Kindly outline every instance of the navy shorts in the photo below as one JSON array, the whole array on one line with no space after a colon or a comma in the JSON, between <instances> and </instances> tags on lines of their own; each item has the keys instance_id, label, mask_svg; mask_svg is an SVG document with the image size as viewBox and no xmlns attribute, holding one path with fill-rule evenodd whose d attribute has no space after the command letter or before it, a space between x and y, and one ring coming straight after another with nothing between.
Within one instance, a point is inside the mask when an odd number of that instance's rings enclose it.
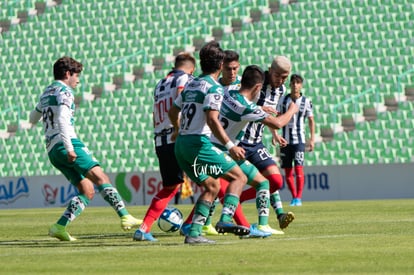
<instances>
[{"instance_id":1,"label":"navy shorts","mask_svg":"<svg viewBox=\"0 0 414 275\"><path fill-rule=\"evenodd\" d=\"M292 164L293 162L295 166L303 166L304 164L305 145L306 144L303 143L299 144L288 144L287 146L283 147L280 148L281 169L282 168L292 168Z\"/></svg>"},{"instance_id":2,"label":"navy shorts","mask_svg":"<svg viewBox=\"0 0 414 275\"><path fill-rule=\"evenodd\" d=\"M184 182L182 169L179 166L175 156L174 149L174 143L168 144L156 147L156 152L159 162L160 171L163 182L163 186L172 186Z\"/></svg>"},{"instance_id":3,"label":"navy shorts","mask_svg":"<svg viewBox=\"0 0 414 275\"><path fill-rule=\"evenodd\" d=\"M250 144L242 142L241 142L237 145L245 149L245 153L246 159L254 165L259 171L263 171L264 170L268 167L272 165L276 165L276 164L273 158L265 146L261 142L256 144Z\"/></svg>"}]
</instances>

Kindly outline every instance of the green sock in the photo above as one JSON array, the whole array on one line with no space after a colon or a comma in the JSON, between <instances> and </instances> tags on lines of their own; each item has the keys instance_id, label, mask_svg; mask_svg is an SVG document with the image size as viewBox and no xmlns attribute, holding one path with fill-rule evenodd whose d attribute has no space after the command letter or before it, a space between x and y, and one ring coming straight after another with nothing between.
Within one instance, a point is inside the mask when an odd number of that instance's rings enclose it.
<instances>
[{"instance_id":1,"label":"green sock","mask_svg":"<svg viewBox=\"0 0 414 275\"><path fill-rule=\"evenodd\" d=\"M239 202L239 197L233 194L226 194L224 198L222 213L220 219L220 221L225 222L232 222L234 214Z\"/></svg>"},{"instance_id":2,"label":"green sock","mask_svg":"<svg viewBox=\"0 0 414 275\"><path fill-rule=\"evenodd\" d=\"M215 213L215 209L218 203L220 202L218 198L216 198L212 204L211 208L210 209L209 214L205 223L205 226L207 226L211 224L212 217L214 214Z\"/></svg>"},{"instance_id":3,"label":"green sock","mask_svg":"<svg viewBox=\"0 0 414 275\"><path fill-rule=\"evenodd\" d=\"M278 217L281 213L282 215L284 212L281 199L279 192L280 191L276 191L270 195L270 203L276 214Z\"/></svg>"},{"instance_id":4,"label":"green sock","mask_svg":"<svg viewBox=\"0 0 414 275\"><path fill-rule=\"evenodd\" d=\"M69 203L64 213L58 221L57 224L64 226L66 226L82 213L85 207L89 204L89 200L85 195L81 194L80 195L73 197Z\"/></svg>"},{"instance_id":5,"label":"green sock","mask_svg":"<svg viewBox=\"0 0 414 275\"><path fill-rule=\"evenodd\" d=\"M129 214L121 197L118 192L116 188L113 187L110 183L106 183L98 186L98 190L105 201L107 201L113 208L117 213L119 217L121 217Z\"/></svg>"},{"instance_id":6,"label":"green sock","mask_svg":"<svg viewBox=\"0 0 414 275\"><path fill-rule=\"evenodd\" d=\"M256 187L256 206L258 213L258 224L261 225L266 225L268 224L269 212L269 200L270 202L269 193L269 183L267 180L258 184Z\"/></svg>"},{"instance_id":7,"label":"green sock","mask_svg":"<svg viewBox=\"0 0 414 275\"><path fill-rule=\"evenodd\" d=\"M191 226L189 234L189 236L194 237L200 236L201 235L202 227L203 226L205 225L207 218L208 217L213 203L204 200L200 200L196 202L195 209Z\"/></svg>"}]
</instances>

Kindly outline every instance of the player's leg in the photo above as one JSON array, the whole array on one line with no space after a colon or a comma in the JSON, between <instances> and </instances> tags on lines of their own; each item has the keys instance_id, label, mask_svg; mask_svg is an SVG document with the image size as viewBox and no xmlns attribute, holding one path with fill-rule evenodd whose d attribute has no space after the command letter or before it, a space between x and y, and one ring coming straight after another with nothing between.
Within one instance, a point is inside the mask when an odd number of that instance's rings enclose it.
<instances>
[{"instance_id":1,"label":"player's leg","mask_svg":"<svg viewBox=\"0 0 414 275\"><path fill-rule=\"evenodd\" d=\"M57 238L62 241L75 241L76 239L71 236L66 230L66 227L80 215L93 197L94 193L93 184L82 176L72 167L74 165L67 163L67 152L62 144L54 147L48 154L50 161L57 169L61 171L66 178L78 189L79 195L74 196L69 202L67 207L63 214L56 223L49 228L49 235Z\"/></svg>"},{"instance_id":2,"label":"player's leg","mask_svg":"<svg viewBox=\"0 0 414 275\"><path fill-rule=\"evenodd\" d=\"M239 203L236 209L233 217L235 222L239 225L240 225L244 226L248 228L250 227L250 223L247 220L242 210L240 203ZM221 203L225 202L224 201L224 197L229 184L230 183L226 180L222 178L220 178L220 189L218 195L219 198Z\"/></svg>"},{"instance_id":3,"label":"player's leg","mask_svg":"<svg viewBox=\"0 0 414 275\"><path fill-rule=\"evenodd\" d=\"M301 207L302 203L302 196L304 185L305 180L304 175L304 160L305 148L305 144L298 144L294 146L296 147L295 148L294 167L296 180L296 205Z\"/></svg>"},{"instance_id":4,"label":"player's leg","mask_svg":"<svg viewBox=\"0 0 414 275\"><path fill-rule=\"evenodd\" d=\"M209 177L205 179L199 184L204 188L203 194L202 192L195 205L193 218L189 232L185 239L185 243L191 244L206 243L213 243L215 242L201 236L202 227L203 227L210 213L210 210L219 190L219 180Z\"/></svg>"},{"instance_id":5,"label":"player's leg","mask_svg":"<svg viewBox=\"0 0 414 275\"><path fill-rule=\"evenodd\" d=\"M279 169L276 164L267 166L264 170L260 172L269 180L270 186L270 205L274 210L281 229L285 229L294 219L294 213L290 212L285 213L283 206L281 197L279 191L283 185L283 178L281 174ZM283 234L283 231L275 230L272 234Z\"/></svg>"},{"instance_id":6,"label":"player's leg","mask_svg":"<svg viewBox=\"0 0 414 275\"><path fill-rule=\"evenodd\" d=\"M78 217L83 211L92 199L94 192L93 182L85 178L77 184L79 195L75 196L70 200L66 209L63 214L57 222L49 230L49 235L57 238L63 241L72 241L77 240L66 232L66 227Z\"/></svg>"},{"instance_id":7,"label":"player's leg","mask_svg":"<svg viewBox=\"0 0 414 275\"><path fill-rule=\"evenodd\" d=\"M274 210L276 214L281 229L288 227L286 223L288 220L292 221L293 213L289 212L287 216L284 212L282 202L278 191L283 185L283 178L273 158L266 148L261 142L253 146L242 146L248 150L248 159L260 172L269 182L270 204ZM268 225L265 227L273 234L284 234L283 231L273 229ZM287 221L286 217L290 217Z\"/></svg>"},{"instance_id":8,"label":"player's leg","mask_svg":"<svg viewBox=\"0 0 414 275\"><path fill-rule=\"evenodd\" d=\"M243 226L237 225L232 222L235 211L239 203L239 197L247 181L247 177L244 174L240 167L234 163L235 165L230 169L223 169L224 173L222 177L229 182L223 201L223 207L219 222L216 225L216 230L220 233L232 233L238 235L248 235L250 232L249 228Z\"/></svg>"},{"instance_id":9,"label":"player's leg","mask_svg":"<svg viewBox=\"0 0 414 275\"><path fill-rule=\"evenodd\" d=\"M290 206L295 206L296 204L297 193L296 188L292 164L294 157L294 152L291 147L293 146L288 144L287 146L280 148L281 167L285 172L285 177L287 186L290 191L292 196L292 200Z\"/></svg>"},{"instance_id":10,"label":"player's leg","mask_svg":"<svg viewBox=\"0 0 414 275\"><path fill-rule=\"evenodd\" d=\"M121 196L116 188L112 185L108 176L104 172L100 166L96 166L87 171L86 177L90 179L96 185L99 192L106 202L115 210L117 214L121 219L121 228L125 230L129 230L137 227L142 223L143 220L137 219L130 214L129 213Z\"/></svg>"},{"instance_id":11,"label":"player's leg","mask_svg":"<svg viewBox=\"0 0 414 275\"><path fill-rule=\"evenodd\" d=\"M174 198L182 183L184 181L183 176L183 172L179 166L175 157L174 150L174 144L170 144L156 147L156 151L159 162L161 176L163 180L163 188L154 196L139 228L135 233L133 239L139 241L157 241L150 232L153 224L161 215L170 201Z\"/></svg>"},{"instance_id":12,"label":"player's leg","mask_svg":"<svg viewBox=\"0 0 414 275\"><path fill-rule=\"evenodd\" d=\"M212 224L212 218L215 213L216 206L220 203L220 199L216 198L213 203L211 208L210 209L209 215L207 218L206 222L202 228L202 235L217 235L219 234L216 230Z\"/></svg>"},{"instance_id":13,"label":"player's leg","mask_svg":"<svg viewBox=\"0 0 414 275\"><path fill-rule=\"evenodd\" d=\"M201 234L202 227L205 223L210 212L210 210L219 190L219 182L217 178L211 176L210 174L216 175L215 168L219 167L221 168L224 161L224 155L218 154L218 152L214 150L209 138L202 136L178 136L175 146L175 154L179 165L189 178L195 183L203 187L203 192L199 197L195 205L193 217L189 231L186 235L184 242L188 244L213 243L215 242L200 235ZM216 162L217 155L220 156Z\"/></svg>"}]
</instances>

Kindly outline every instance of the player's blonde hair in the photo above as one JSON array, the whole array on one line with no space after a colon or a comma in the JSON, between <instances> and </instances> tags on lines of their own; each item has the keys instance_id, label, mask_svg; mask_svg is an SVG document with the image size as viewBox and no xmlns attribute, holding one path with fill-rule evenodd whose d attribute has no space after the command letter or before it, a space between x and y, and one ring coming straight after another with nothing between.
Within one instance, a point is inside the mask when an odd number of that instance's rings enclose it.
<instances>
[{"instance_id":1,"label":"player's blonde hair","mask_svg":"<svg viewBox=\"0 0 414 275\"><path fill-rule=\"evenodd\" d=\"M273 60L271 66L272 69L277 70L277 69L282 70L286 72L289 72L291 69L292 65L290 60L285 56L276 56Z\"/></svg>"}]
</instances>

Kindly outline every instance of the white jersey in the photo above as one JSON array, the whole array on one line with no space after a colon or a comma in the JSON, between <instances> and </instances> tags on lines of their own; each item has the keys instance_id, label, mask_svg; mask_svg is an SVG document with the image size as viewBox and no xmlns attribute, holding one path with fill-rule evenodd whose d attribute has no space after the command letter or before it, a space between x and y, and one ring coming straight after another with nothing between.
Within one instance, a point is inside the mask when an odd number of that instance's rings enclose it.
<instances>
[{"instance_id":1,"label":"white jersey","mask_svg":"<svg viewBox=\"0 0 414 275\"><path fill-rule=\"evenodd\" d=\"M278 88L274 88L272 89L270 85L265 85L262 89L259 96L257 103L258 106L267 106L271 107L276 110L278 104L281 96L286 92L286 88L283 84ZM262 140L264 125L258 122L249 122L246 128L245 134L242 141L249 144L256 144L261 142Z\"/></svg>"},{"instance_id":2,"label":"white jersey","mask_svg":"<svg viewBox=\"0 0 414 275\"><path fill-rule=\"evenodd\" d=\"M175 106L181 110L180 126L179 133L181 135L202 135L211 136L211 130L207 124L205 112L207 110L213 110L220 111L223 97L223 87L209 75L203 75L196 78L188 84L182 93L177 98L174 103Z\"/></svg>"},{"instance_id":3,"label":"white jersey","mask_svg":"<svg viewBox=\"0 0 414 275\"><path fill-rule=\"evenodd\" d=\"M41 96L39 102L36 107L36 111L41 112L43 119L43 126L47 151L50 151L58 142L63 142L67 151L73 151L73 147L71 141L72 138L77 138L74 128L74 114L75 108L73 91L71 88L61 81L56 81L47 87Z\"/></svg>"},{"instance_id":4,"label":"white jersey","mask_svg":"<svg viewBox=\"0 0 414 275\"><path fill-rule=\"evenodd\" d=\"M158 82L154 92L153 116L154 128L155 142L155 146L159 146L172 143L171 138L173 131L173 126L168 116L168 112L173 104L174 101L177 97L177 89L184 88L187 83L193 79L193 76L188 74L181 70L172 70L166 77Z\"/></svg>"},{"instance_id":5,"label":"white jersey","mask_svg":"<svg viewBox=\"0 0 414 275\"><path fill-rule=\"evenodd\" d=\"M313 112L311 100L301 95L295 102L299 109L299 110L291 119L287 125L282 128L282 136L287 140L288 144L306 144L305 133L305 118L313 117ZM278 112L282 114L286 112L291 102L293 101L289 94L281 98L277 108Z\"/></svg>"},{"instance_id":6,"label":"white jersey","mask_svg":"<svg viewBox=\"0 0 414 275\"><path fill-rule=\"evenodd\" d=\"M220 121L228 136L233 143L238 144L240 140L244 135L244 131L243 130L248 122L260 122L269 115L265 112L258 106L241 95L238 90L230 90L225 92L224 95L219 117ZM221 144L221 143L214 135L211 138L212 143Z\"/></svg>"}]
</instances>

